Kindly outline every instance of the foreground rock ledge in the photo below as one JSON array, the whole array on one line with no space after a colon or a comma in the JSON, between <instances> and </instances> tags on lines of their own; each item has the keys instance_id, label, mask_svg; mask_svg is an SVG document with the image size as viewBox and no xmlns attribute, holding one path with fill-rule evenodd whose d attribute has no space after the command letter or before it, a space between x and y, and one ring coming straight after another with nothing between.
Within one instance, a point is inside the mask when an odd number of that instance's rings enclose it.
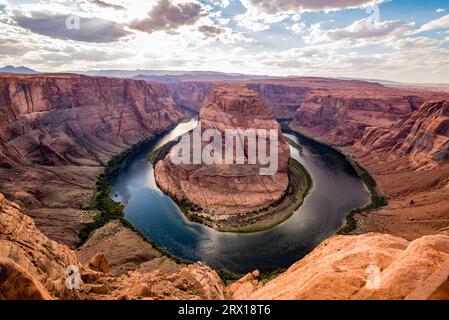
<instances>
[{"instance_id":1,"label":"foreground rock ledge","mask_svg":"<svg viewBox=\"0 0 449 320\"><path fill-rule=\"evenodd\" d=\"M290 152L289 147L282 134L280 126L269 109L264 103L258 93L248 90L246 86L234 85L228 85L217 87L202 107L200 113L201 133L208 129L216 129L224 136L226 129L238 130L255 129L278 130L278 147L276 151L278 162L278 171L273 175L261 175L260 170L263 166L259 164L249 165L247 151L245 155L245 164L234 165L218 164L208 165L204 163L195 165L189 164L173 164L172 154L168 154L165 158L157 163L155 173L157 183L162 190L181 204L186 204L191 208L199 208L193 212L201 211L202 218L215 221L259 211L266 208L283 197L289 185L289 164ZM246 152L249 145L244 141L237 140L236 144L243 145ZM225 142L223 138L222 146L225 151ZM210 142L202 142L204 147ZM234 160L237 158L234 152Z\"/></svg>"},{"instance_id":2,"label":"foreground rock ledge","mask_svg":"<svg viewBox=\"0 0 449 320\"><path fill-rule=\"evenodd\" d=\"M371 233L359 236L336 236L325 241L311 253L290 267L287 271L271 281L261 281L259 271L250 273L227 287L216 272L201 263L167 269L162 266L154 270L150 265L153 260L143 262L122 274L98 272L79 261L74 251L49 239L38 230L32 219L19 213L19 206L7 200L0 193L0 299L186 299L216 300L229 299L434 299L449 299L449 235L438 234L421 238L412 242L388 235ZM64 283L67 277L66 268L71 265L79 267L82 279L79 290L67 290ZM378 289L368 287L370 266L379 267L380 280ZM116 254L114 245L103 257L111 261Z\"/></svg>"}]
</instances>

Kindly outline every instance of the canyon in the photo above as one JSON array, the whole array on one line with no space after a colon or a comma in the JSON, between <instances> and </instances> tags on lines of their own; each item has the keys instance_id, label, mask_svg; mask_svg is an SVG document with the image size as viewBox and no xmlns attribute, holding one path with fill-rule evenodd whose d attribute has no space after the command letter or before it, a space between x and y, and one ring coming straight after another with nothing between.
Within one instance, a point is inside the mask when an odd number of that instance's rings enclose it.
<instances>
[{"instance_id":1,"label":"canyon","mask_svg":"<svg viewBox=\"0 0 449 320\"><path fill-rule=\"evenodd\" d=\"M252 101L258 113L249 115L263 118L274 128L281 129L272 117L287 123L290 129L337 148L363 165L377 179L379 192L388 198L388 206L371 212L354 215L358 227L349 235L332 237L272 281L261 280L257 270L230 285L223 282L215 271L201 263L186 264L175 261L118 220L108 222L91 233L86 242L77 249L79 230L91 223L99 213L89 207L96 194L96 182L108 162L119 154L162 133L193 111L199 111L206 125L217 126L220 107L239 100L238 95L219 92L231 84L225 81L188 81L164 85L145 81L63 74L51 75L21 75L1 74L0 79L0 190L5 196L0 196L0 299L353 299L400 299L415 297L426 299L447 298L449 249L449 228L448 99L447 92L385 86L363 81L314 78L293 78L237 81L238 91ZM250 197L251 203L243 203L244 211L260 208L283 194L289 179L284 170L270 199ZM80 268L82 283L80 290L67 290L65 283L67 268L71 265ZM371 265L379 266L382 279L380 290L366 289L366 269ZM156 170L173 170L170 174L179 177L181 171L160 160ZM281 150L281 168L286 169L289 151ZM237 202L227 203L215 195L208 200L233 207ZM202 188L214 190L213 183L202 175L201 182L208 181ZM233 125L245 120L244 116L230 118ZM176 193L169 183L159 180L160 185L167 184L166 191ZM190 191L197 185L183 178ZM238 184L226 184L235 193ZM241 110L231 108L231 115Z\"/></svg>"},{"instance_id":2,"label":"canyon","mask_svg":"<svg viewBox=\"0 0 449 320\"><path fill-rule=\"evenodd\" d=\"M229 163L221 159L216 163L206 163L203 158L197 165L191 160L186 163L179 164L172 160L176 153L176 145L164 159L156 164L155 173L156 181L162 190L178 201L189 203L203 210L202 214L195 213L208 220L213 220L212 225L229 223L229 216L242 221L238 223L243 225L252 212L261 211L282 198L286 192L289 185L289 165L290 151L287 143L282 135L280 127L269 108L265 106L260 96L256 92L249 90L244 86L232 85L217 86L201 108L198 125L201 135L211 129L225 138L213 142L218 144L217 148L222 152L223 156L230 153ZM273 164L262 164L254 147L255 158L251 161L250 148L257 142L259 149L262 142L267 144L266 149L270 154L270 159L275 158L273 172L268 174L261 174L262 170ZM249 130L262 130L266 136L262 137L260 132L254 133L254 139L248 136L238 136L232 137L232 145L227 144L225 132L229 130ZM276 134L276 146L269 135L269 130L274 130ZM191 158L194 146L189 145L187 150L183 150ZM209 142L202 139L200 143L204 146L208 146ZM188 133L190 142L195 139L190 137L196 133ZM240 155L238 150L242 151Z\"/></svg>"},{"instance_id":3,"label":"canyon","mask_svg":"<svg viewBox=\"0 0 449 320\"><path fill-rule=\"evenodd\" d=\"M449 97L447 89L443 88L403 86L399 85L387 86L378 83L355 80L342 80L319 78L293 78L249 80L239 82L259 92L278 120L288 125L289 129L338 149L345 154L354 158L370 172L378 183L378 190L390 201L386 208L367 214L357 214L358 227L353 233L379 232L388 233L411 240L428 234L447 229L449 208L447 204L449 177L447 159L447 134L444 114L432 113L435 108L430 106L445 104ZM167 84L176 103L198 110L203 97L208 95L213 88L223 82L187 82Z\"/></svg>"},{"instance_id":4,"label":"canyon","mask_svg":"<svg viewBox=\"0 0 449 320\"><path fill-rule=\"evenodd\" d=\"M74 247L78 241L78 233L83 226L90 222L97 212L86 210L95 195L96 182L105 165L115 156L136 144L156 136L177 122L184 116L184 112L177 108L163 85L131 80L103 78L91 78L86 76L57 74L59 75L0 75L0 100L1 110L0 123L0 187L3 193L20 204L44 232L60 242Z\"/></svg>"}]
</instances>

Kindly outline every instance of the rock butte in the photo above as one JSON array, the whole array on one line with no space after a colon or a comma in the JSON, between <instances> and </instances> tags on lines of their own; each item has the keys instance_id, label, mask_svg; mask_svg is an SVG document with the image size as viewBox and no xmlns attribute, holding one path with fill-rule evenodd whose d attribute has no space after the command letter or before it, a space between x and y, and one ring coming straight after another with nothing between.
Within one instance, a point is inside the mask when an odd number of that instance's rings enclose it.
<instances>
[{"instance_id":1,"label":"rock butte","mask_svg":"<svg viewBox=\"0 0 449 320\"><path fill-rule=\"evenodd\" d=\"M232 85L217 86L201 108L199 118L202 132L208 129L216 129L224 135L226 129L274 129L278 130L279 144L277 152L278 164L278 169L275 175L260 175L260 165L249 165L245 150L245 164L225 165L207 165L203 163L199 165L173 165L170 154L157 163L155 173L157 183L162 190L179 201L186 201L204 209L214 212L210 217L253 212L267 207L281 198L287 190L289 182L288 169L288 163L290 156L289 146L282 135L280 126L274 118L272 113L263 102L258 93L248 90L246 86ZM202 144L207 145L208 141Z\"/></svg>"}]
</instances>

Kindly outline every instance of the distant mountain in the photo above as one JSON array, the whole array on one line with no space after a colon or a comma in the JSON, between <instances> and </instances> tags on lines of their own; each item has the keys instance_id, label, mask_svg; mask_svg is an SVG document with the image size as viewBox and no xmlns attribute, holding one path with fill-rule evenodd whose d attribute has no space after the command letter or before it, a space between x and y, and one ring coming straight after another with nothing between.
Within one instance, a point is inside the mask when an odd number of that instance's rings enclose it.
<instances>
[{"instance_id":1,"label":"distant mountain","mask_svg":"<svg viewBox=\"0 0 449 320\"><path fill-rule=\"evenodd\" d=\"M95 71L73 71L73 73L83 74L91 76L100 76L124 78L131 78L143 80L154 81L165 83L170 83L182 81L206 81L221 80L219 81L228 80L244 80L266 78L269 76L249 75L245 74L204 71L184 71L162 70L97 70Z\"/></svg>"},{"instance_id":2,"label":"distant mountain","mask_svg":"<svg viewBox=\"0 0 449 320\"><path fill-rule=\"evenodd\" d=\"M395 81L381 79L377 79L361 78L342 77L341 77L337 77L336 79L341 80L356 80L370 82L378 83L386 85L398 85L403 83Z\"/></svg>"},{"instance_id":3,"label":"distant mountain","mask_svg":"<svg viewBox=\"0 0 449 320\"><path fill-rule=\"evenodd\" d=\"M38 74L39 72L24 66L16 67L12 66L8 65L10 66L7 66L0 68L0 73L6 73L25 74Z\"/></svg>"}]
</instances>

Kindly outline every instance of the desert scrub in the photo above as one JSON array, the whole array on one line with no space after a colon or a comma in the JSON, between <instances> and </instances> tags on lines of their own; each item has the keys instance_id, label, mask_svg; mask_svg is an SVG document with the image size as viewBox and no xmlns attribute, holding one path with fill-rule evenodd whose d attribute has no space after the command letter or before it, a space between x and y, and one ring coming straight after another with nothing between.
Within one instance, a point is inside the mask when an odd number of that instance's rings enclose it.
<instances>
[{"instance_id":1,"label":"desert scrub","mask_svg":"<svg viewBox=\"0 0 449 320\"><path fill-rule=\"evenodd\" d=\"M369 191L371 196L371 200L369 204L361 208L351 211L347 217L345 226L344 226L339 230L338 234L342 235L346 235L355 230L357 225L355 217L356 214L364 213L368 213L383 207L388 204L387 198L379 194L377 188L377 183L370 173L353 159L348 156L347 159L360 179L362 180L367 187Z\"/></svg>"}]
</instances>

